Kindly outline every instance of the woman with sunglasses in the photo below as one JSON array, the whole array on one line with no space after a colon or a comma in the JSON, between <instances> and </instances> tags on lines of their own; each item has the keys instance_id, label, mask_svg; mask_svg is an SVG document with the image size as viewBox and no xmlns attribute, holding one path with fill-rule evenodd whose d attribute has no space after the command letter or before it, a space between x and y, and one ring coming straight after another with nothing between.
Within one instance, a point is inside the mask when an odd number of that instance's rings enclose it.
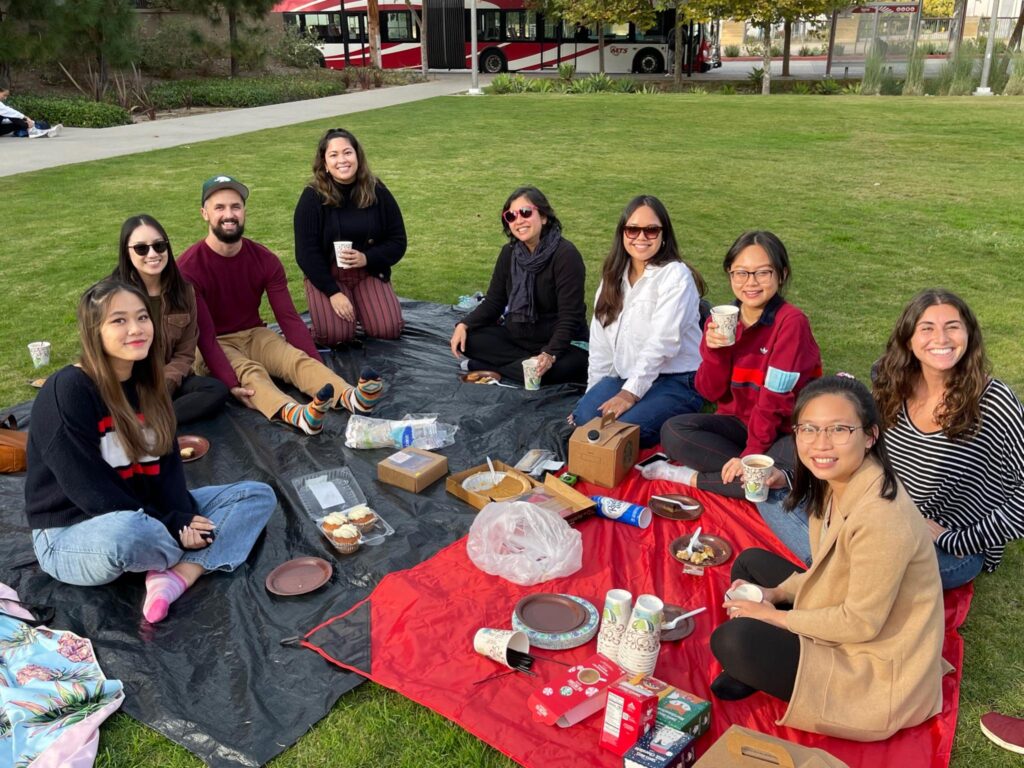
<instances>
[{"instance_id":1,"label":"woman with sunglasses","mask_svg":"<svg viewBox=\"0 0 1024 768\"><path fill-rule=\"evenodd\" d=\"M175 420L163 373L163 356L158 353L160 330L150 316L147 294L127 283L110 278L89 288L80 301L77 314L82 354L80 361L50 376L33 405L25 492L27 517L39 566L52 577L67 584L90 586L107 584L127 572L146 573L143 614L148 622L162 621L174 601L203 574L214 570L232 571L244 561L277 504L273 491L264 483L246 482L188 490L175 438Z\"/></svg>"},{"instance_id":2,"label":"woman with sunglasses","mask_svg":"<svg viewBox=\"0 0 1024 768\"><path fill-rule=\"evenodd\" d=\"M331 346L352 341L358 321L369 338L398 339L404 327L400 304L390 281L392 269L406 253L407 241L402 213L392 193L371 171L362 144L346 129L329 129L320 140L312 163L312 176L299 198L293 217L296 260L303 273L314 338L317 344Z\"/></svg>"},{"instance_id":3,"label":"woman with sunglasses","mask_svg":"<svg viewBox=\"0 0 1024 768\"><path fill-rule=\"evenodd\" d=\"M724 668L710 688L720 699L737 700L760 690L790 703L780 725L860 741L877 741L930 718L942 710L942 675L950 669L941 656L945 629L943 600L936 560L927 526L889 464L877 409L867 387L850 377L829 376L812 382L800 394L792 417L799 461L786 507L808 510L813 563L806 572L787 559L761 549L746 549L733 564L731 585L723 606L730 619L711 635L711 650ZM745 583L760 586L761 601L728 596Z\"/></svg>"},{"instance_id":4,"label":"woman with sunglasses","mask_svg":"<svg viewBox=\"0 0 1024 768\"><path fill-rule=\"evenodd\" d=\"M696 378L696 389L705 399L718 405L715 414L693 413L672 418L662 427L661 441L667 456L685 466L674 466L662 461L643 469L647 478L672 480L735 498L743 498L741 457L753 454L767 454L776 462L768 485L783 488L795 462L789 415L801 389L821 374L821 355L806 315L783 298L782 292L791 275L788 253L780 238L768 231L751 231L739 236L726 254L723 265L740 311L733 344L710 318L700 344L700 365Z\"/></svg>"},{"instance_id":5,"label":"woman with sunglasses","mask_svg":"<svg viewBox=\"0 0 1024 768\"><path fill-rule=\"evenodd\" d=\"M500 251L486 296L480 304L457 324L450 340L451 351L455 357L465 356L462 365L466 371L494 369L504 377L523 383L523 360L536 357L538 371L546 384L586 381L587 353L571 343L586 339L585 293L585 266L580 253L571 242L562 237L560 222L546 197L536 187L520 187L510 195L502 208L501 221L508 242Z\"/></svg>"},{"instance_id":6,"label":"woman with sunglasses","mask_svg":"<svg viewBox=\"0 0 1024 768\"><path fill-rule=\"evenodd\" d=\"M194 375L192 371L198 339L198 325L195 292L179 273L166 231L158 221L145 213L126 219L121 229L118 264L111 277L135 286L148 296L151 317L160 324L165 381L173 402L173 407L177 422L181 424L209 417L220 411L230 394L226 386L216 378Z\"/></svg>"},{"instance_id":7,"label":"woman with sunglasses","mask_svg":"<svg viewBox=\"0 0 1024 768\"><path fill-rule=\"evenodd\" d=\"M1024 536L1024 407L1008 385L992 377L979 323L968 305L957 295L941 289L928 289L915 296L903 311L889 339L885 353L875 367L874 391L886 430L886 439L897 475L923 515L934 540L943 587L949 589L970 582L983 569L992 572L1000 563L1007 543Z\"/></svg>"},{"instance_id":8,"label":"woman with sunglasses","mask_svg":"<svg viewBox=\"0 0 1024 768\"><path fill-rule=\"evenodd\" d=\"M610 253L604 261L590 332L590 359L587 390L568 420L579 426L596 417L609 414L619 420L640 426L640 446L656 445L663 422L674 414L696 412L704 402L694 387L694 373L700 361L698 349L700 339L699 302L707 286L698 271L683 262L667 210L658 198L642 194L629 202L619 219Z\"/></svg>"}]
</instances>

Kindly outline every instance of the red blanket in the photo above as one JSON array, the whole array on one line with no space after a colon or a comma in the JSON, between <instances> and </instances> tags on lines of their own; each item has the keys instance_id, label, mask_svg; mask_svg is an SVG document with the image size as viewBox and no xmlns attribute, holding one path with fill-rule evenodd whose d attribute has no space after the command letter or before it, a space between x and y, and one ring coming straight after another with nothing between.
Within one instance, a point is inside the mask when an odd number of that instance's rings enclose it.
<instances>
[{"instance_id":1,"label":"red blanket","mask_svg":"<svg viewBox=\"0 0 1024 768\"><path fill-rule=\"evenodd\" d=\"M708 611L698 616L695 633L682 641L663 644L655 676L713 702L710 733L697 741L699 755L731 724L739 724L809 746L823 748L852 766L899 766L903 768L943 768L949 764L957 716L964 643L957 631L967 614L973 589L969 586L946 594L946 633L944 655L958 670L944 679L944 708L940 715L880 743L866 744L810 734L774 725L785 711L785 703L761 693L734 703L711 698L708 686L721 669L709 650L708 636L726 617L721 607L732 562L708 569L703 577L686 576L668 554L669 541L700 526L732 543L734 553L753 546L785 551L750 503L697 493L706 510L697 523L656 518L646 531L600 518L581 523L585 563L577 574L525 588L481 572L467 558L464 538L412 569L387 575L367 600L307 633L305 645L342 667L354 670L444 715L524 766L571 768L585 761L596 766L620 767L622 760L598 745L603 716L595 715L570 729L534 723L525 701L548 677L558 676L565 667L540 661L535 664L536 678L517 673L473 685L502 667L473 652L472 638L478 627L510 627L512 609L522 596L538 592L570 593L588 599L600 610L608 588L627 588L635 595L650 593L687 608L707 605ZM634 472L613 492L585 485L580 490L645 503L651 494L679 492L680 486L662 481L648 482ZM596 640L571 651L538 653L578 663L595 652Z\"/></svg>"}]
</instances>

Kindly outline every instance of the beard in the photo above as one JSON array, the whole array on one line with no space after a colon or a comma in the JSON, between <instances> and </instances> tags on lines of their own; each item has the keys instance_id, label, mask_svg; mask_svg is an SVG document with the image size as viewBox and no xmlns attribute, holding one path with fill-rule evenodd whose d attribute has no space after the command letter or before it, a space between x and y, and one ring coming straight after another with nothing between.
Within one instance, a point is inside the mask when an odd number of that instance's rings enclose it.
<instances>
[{"instance_id":1,"label":"beard","mask_svg":"<svg viewBox=\"0 0 1024 768\"><path fill-rule=\"evenodd\" d=\"M223 221L218 226L211 225L210 229L213 235L221 242L227 244L232 244L236 243L243 237L244 231L244 224L235 219L228 219ZM236 224L236 229L232 232L226 232L221 226L228 221Z\"/></svg>"}]
</instances>

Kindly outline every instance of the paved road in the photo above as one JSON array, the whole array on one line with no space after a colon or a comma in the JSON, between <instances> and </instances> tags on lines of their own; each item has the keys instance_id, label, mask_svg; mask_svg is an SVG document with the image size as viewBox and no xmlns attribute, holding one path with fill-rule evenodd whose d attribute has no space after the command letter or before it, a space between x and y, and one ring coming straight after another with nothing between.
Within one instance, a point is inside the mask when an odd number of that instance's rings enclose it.
<instances>
[{"instance_id":1,"label":"paved road","mask_svg":"<svg viewBox=\"0 0 1024 768\"><path fill-rule=\"evenodd\" d=\"M324 118L339 116L466 91L470 85L469 73L433 75L427 83L351 92L340 96L254 108L207 113L102 129L65 128L61 137L36 139L0 138L0 177L65 165L183 145Z\"/></svg>"}]
</instances>

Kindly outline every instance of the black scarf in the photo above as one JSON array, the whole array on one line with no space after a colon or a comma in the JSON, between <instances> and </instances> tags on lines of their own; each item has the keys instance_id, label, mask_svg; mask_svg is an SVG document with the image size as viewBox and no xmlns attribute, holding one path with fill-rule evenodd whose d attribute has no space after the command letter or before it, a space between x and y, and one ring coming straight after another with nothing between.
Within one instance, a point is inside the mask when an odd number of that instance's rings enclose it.
<instances>
[{"instance_id":1,"label":"black scarf","mask_svg":"<svg viewBox=\"0 0 1024 768\"><path fill-rule=\"evenodd\" d=\"M553 225L541 239L532 254L523 242L517 240L512 247L511 279L512 283L506 315L511 320L517 322L534 323L537 318L534 295L536 276L548 263L562 240L559 226Z\"/></svg>"}]
</instances>

